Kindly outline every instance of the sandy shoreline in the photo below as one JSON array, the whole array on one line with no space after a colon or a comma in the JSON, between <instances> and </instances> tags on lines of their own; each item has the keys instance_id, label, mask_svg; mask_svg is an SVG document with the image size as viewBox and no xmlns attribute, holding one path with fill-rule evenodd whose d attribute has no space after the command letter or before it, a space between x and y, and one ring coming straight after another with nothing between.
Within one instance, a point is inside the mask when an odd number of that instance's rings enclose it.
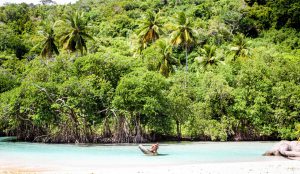
<instances>
[{"instance_id":1,"label":"sandy shoreline","mask_svg":"<svg viewBox=\"0 0 300 174\"><path fill-rule=\"evenodd\" d=\"M283 159L278 161L270 161L248 162L242 162L220 163L192 164L187 165L167 166L144 166L113 168L96 168L74 169L68 168L56 169L34 168L28 168L25 166L20 166L16 167L10 166L4 166L0 164L0 173L6 174L29 173L45 174L64 173L74 173L83 174L87 173L112 174L155 174L159 173L168 174L182 174L186 173L191 174L251 174L300 174L300 161L288 160Z\"/></svg>"}]
</instances>

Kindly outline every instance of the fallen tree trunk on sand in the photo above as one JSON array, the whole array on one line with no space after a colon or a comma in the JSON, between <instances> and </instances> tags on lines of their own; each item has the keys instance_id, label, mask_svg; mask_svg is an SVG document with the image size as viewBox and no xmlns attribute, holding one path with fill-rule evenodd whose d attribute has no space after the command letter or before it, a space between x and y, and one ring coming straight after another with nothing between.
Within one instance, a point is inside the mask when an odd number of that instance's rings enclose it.
<instances>
[{"instance_id":1,"label":"fallen tree trunk on sand","mask_svg":"<svg viewBox=\"0 0 300 174\"><path fill-rule=\"evenodd\" d=\"M289 159L300 160L300 142L298 141L280 141L279 143L275 144L271 150L266 151L263 155L268 156L281 156L289 158Z\"/></svg>"}]
</instances>

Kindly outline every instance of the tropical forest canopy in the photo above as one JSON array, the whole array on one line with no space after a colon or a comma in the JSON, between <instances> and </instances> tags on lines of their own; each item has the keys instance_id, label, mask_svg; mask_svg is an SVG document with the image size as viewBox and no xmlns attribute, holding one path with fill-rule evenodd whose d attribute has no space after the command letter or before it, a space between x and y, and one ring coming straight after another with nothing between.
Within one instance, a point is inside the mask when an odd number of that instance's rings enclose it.
<instances>
[{"instance_id":1,"label":"tropical forest canopy","mask_svg":"<svg viewBox=\"0 0 300 174\"><path fill-rule=\"evenodd\" d=\"M26 141L70 143L75 142L139 142L176 139L203 140L253 140L296 139L300 135L300 0L79 0L76 4L58 5L50 0L44 0L41 5L25 4L6 4L0 8L0 135L11 135Z\"/></svg>"}]
</instances>

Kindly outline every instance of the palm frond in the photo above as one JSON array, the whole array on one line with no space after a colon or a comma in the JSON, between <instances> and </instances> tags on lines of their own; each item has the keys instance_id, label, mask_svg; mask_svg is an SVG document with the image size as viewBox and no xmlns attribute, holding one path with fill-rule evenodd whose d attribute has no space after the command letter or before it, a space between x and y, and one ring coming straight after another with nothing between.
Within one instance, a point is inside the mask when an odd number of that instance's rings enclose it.
<instances>
[{"instance_id":1,"label":"palm frond","mask_svg":"<svg viewBox=\"0 0 300 174\"><path fill-rule=\"evenodd\" d=\"M187 20L186 16L184 12L180 12L178 15L177 21L179 25L185 25L187 21Z\"/></svg>"},{"instance_id":2,"label":"palm frond","mask_svg":"<svg viewBox=\"0 0 300 174\"><path fill-rule=\"evenodd\" d=\"M85 38L87 38L94 41L96 40L90 35L84 32L80 32L80 35Z\"/></svg>"}]
</instances>

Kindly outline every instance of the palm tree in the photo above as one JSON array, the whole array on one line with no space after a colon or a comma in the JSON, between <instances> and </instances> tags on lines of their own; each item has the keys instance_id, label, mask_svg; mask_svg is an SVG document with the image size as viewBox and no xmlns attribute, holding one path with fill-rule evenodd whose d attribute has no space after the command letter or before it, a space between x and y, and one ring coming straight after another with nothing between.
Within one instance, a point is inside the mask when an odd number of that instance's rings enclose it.
<instances>
[{"instance_id":1,"label":"palm tree","mask_svg":"<svg viewBox=\"0 0 300 174\"><path fill-rule=\"evenodd\" d=\"M185 13L182 12L178 14L177 23L177 27L176 25L174 32L173 30L172 37L173 35L171 42L174 45L180 45L184 47L186 54L185 53L186 61L186 74L188 70L188 51L191 45L192 46L195 42L195 33L192 27L192 22L186 17ZM187 84L187 79L186 82Z\"/></svg>"},{"instance_id":2,"label":"palm tree","mask_svg":"<svg viewBox=\"0 0 300 174\"><path fill-rule=\"evenodd\" d=\"M38 34L42 36L42 41L36 45L31 49L31 51L35 51L38 48L42 48L40 55L44 58L52 58L54 54L58 55L59 53L59 51L55 41L55 36L52 23L49 21L45 22L42 22L41 28L38 32Z\"/></svg>"},{"instance_id":3,"label":"palm tree","mask_svg":"<svg viewBox=\"0 0 300 174\"><path fill-rule=\"evenodd\" d=\"M161 54L161 56L160 61L158 66L159 70L160 73L166 77L169 77L170 73L174 72L174 70L173 65L177 65L178 63L176 59L172 56L172 48L168 43L166 40L159 40L157 43L158 49Z\"/></svg>"},{"instance_id":4,"label":"palm tree","mask_svg":"<svg viewBox=\"0 0 300 174\"><path fill-rule=\"evenodd\" d=\"M55 36L54 31L52 27L51 27L47 29L43 31L42 31L44 39L44 41L42 45L43 49L42 47L41 55L42 57L46 57L51 58L55 52L56 55L60 54L59 53L58 49L55 43Z\"/></svg>"},{"instance_id":5,"label":"palm tree","mask_svg":"<svg viewBox=\"0 0 300 174\"><path fill-rule=\"evenodd\" d=\"M196 61L200 64L205 68L208 66L219 65L217 64L221 63L220 59L217 57L216 50L216 46L214 45L204 45L203 49L200 50L200 52L198 52L201 56L195 58L195 62Z\"/></svg>"},{"instance_id":6,"label":"palm tree","mask_svg":"<svg viewBox=\"0 0 300 174\"><path fill-rule=\"evenodd\" d=\"M163 26L160 21L159 17L159 13L156 13L149 11L144 18L145 19L141 21L140 28L138 31L138 32L140 39L141 49L142 49L146 48L148 44L153 43L160 37L159 35L163 33L162 28Z\"/></svg>"},{"instance_id":7,"label":"palm tree","mask_svg":"<svg viewBox=\"0 0 300 174\"><path fill-rule=\"evenodd\" d=\"M87 48L86 45L87 39L95 40L87 33L87 22L84 18L83 13L80 14L77 12L73 13L71 13L65 16L65 20L66 26L67 27L66 32L62 35L61 39L60 39L63 44L64 49L68 50L72 52L77 51L75 50L80 50L81 55L83 55L84 51L87 52Z\"/></svg>"},{"instance_id":8,"label":"palm tree","mask_svg":"<svg viewBox=\"0 0 300 174\"><path fill-rule=\"evenodd\" d=\"M239 56L241 56L245 57L249 56L250 53L249 52L247 41L244 35L243 34L239 34L235 37L234 42L235 46L231 47L231 49L230 50L235 52L233 60L235 61Z\"/></svg>"}]
</instances>

